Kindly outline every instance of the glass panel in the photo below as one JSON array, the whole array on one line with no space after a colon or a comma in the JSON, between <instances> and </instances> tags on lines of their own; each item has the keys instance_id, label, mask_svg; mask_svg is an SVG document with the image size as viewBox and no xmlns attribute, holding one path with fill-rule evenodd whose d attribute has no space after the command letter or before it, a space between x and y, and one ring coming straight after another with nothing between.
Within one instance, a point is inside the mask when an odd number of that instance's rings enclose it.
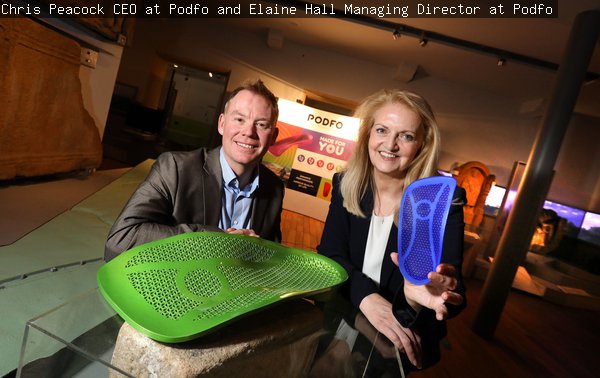
<instances>
[{"instance_id":1,"label":"glass panel","mask_svg":"<svg viewBox=\"0 0 600 378\"><path fill-rule=\"evenodd\" d=\"M106 302L98 290L94 289L65 303L58 307L27 322L17 375L19 377L87 377L108 376L109 371L116 376L129 376L123 372L110 366L110 362L119 330L123 321Z\"/></svg>"}]
</instances>

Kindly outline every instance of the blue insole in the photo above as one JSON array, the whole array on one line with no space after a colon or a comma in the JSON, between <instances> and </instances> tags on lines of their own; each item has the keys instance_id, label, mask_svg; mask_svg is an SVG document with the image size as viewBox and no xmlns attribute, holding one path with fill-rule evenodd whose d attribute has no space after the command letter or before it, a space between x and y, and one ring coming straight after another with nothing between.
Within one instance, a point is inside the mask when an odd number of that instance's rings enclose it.
<instances>
[{"instance_id":1,"label":"blue insole","mask_svg":"<svg viewBox=\"0 0 600 378\"><path fill-rule=\"evenodd\" d=\"M399 216L398 229L398 259L400 271L406 279L415 284L425 284L429 282L428 273L435 270L441 259L444 234L446 223L456 184L456 180L450 177L438 176L417 180L410 184L406 189L402 199Z\"/></svg>"}]
</instances>

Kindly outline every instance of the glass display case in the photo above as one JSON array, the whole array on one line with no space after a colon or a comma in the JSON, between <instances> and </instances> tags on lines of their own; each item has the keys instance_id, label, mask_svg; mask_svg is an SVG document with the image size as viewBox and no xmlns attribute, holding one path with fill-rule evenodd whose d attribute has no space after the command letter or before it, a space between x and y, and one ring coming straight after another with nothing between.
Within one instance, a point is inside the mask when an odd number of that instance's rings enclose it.
<instances>
[{"instance_id":1,"label":"glass display case","mask_svg":"<svg viewBox=\"0 0 600 378\"><path fill-rule=\"evenodd\" d=\"M110 374L118 376L128 377L129 375L112 366L110 362L119 330L124 321L107 303L97 288L74 298L55 308L30 320L26 324L25 332L22 344L17 377L106 377Z\"/></svg>"},{"instance_id":2,"label":"glass display case","mask_svg":"<svg viewBox=\"0 0 600 378\"><path fill-rule=\"evenodd\" d=\"M124 320L111 308L97 288L72 299L57 307L28 321L26 327L22 345L17 377L132 377L134 376L110 364L120 330ZM403 353L395 353L395 349L388 340L371 326L364 316L357 316L356 330L346 325L347 332L343 333L346 337L338 336L341 325L345 324L342 314L355 312L345 300L336 296L323 306L318 306L325 316L317 349L311 364L310 371L313 376L329 376L344 372L366 377L401 376L404 369L410 370L410 364ZM267 319L273 320L265 311L253 317L246 317L242 328L232 325L238 331L246 327L258 328L260 323ZM228 335L226 332L217 336ZM278 311L276 306L272 311Z\"/></svg>"}]
</instances>

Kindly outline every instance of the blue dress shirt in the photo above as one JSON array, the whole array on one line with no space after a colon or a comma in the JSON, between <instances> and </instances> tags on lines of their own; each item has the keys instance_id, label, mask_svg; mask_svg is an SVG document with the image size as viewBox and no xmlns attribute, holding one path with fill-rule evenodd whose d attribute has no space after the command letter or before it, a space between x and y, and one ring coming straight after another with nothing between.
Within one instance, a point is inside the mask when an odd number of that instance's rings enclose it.
<instances>
[{"instance_id":1,"label":"blue dress shirt","mask_svg":"<svg viewBox=\"0 0 600 378\"><path fill-rule=\"evenodd\" d=\"M229 228L244 229L252 229L251 218L252 197L259 185L259 180L258 171L254 172L253 177L249 183L243 188L239 188L239 181L236 175L225 159L222 147L220 153L220 162L222 170L223 190L221 213L219 224L219 228L225 230Z\"/></svg>"}]
</instances>

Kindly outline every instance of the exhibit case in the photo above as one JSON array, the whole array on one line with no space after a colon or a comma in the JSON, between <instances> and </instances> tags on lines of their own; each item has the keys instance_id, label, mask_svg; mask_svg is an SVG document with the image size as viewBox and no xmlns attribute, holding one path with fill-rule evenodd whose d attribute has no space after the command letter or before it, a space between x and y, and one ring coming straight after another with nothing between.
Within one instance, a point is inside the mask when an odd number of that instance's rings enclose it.
<instances>
[{"instance_id":1,"label":"exhibit case","mask_svg":"<svg viewBox=\"0 0 600 378\"><path fill-rule=\"evenodd\" d=\"M275 306L268 310L244 318L244 322L235 322L205 340L201 348L211 351L231 342L234 350L244 343L264 351L265 358L272 368L278 362L284 364L280 368L286 371L309 358L307 367L313 376L335 376L343 372L356 376L401 376L405 369L412 369L404 353L392 353L396 349L369 324L364 316L358 315L361 331L344 327L343 314L354 313L350 303L337 295L330 300L314 307L309 314L298 310L314 306L305 300L289 301L286 306ZM80 378L113 377L133 377L134 375L112 365L113 354L124 321L105 300L97 287L66 302L58 307L27 321L22 344L17 377L76 377ZM290 324L296 324L296 333L300 335L306 329L315 327L319 345L314 355L294 353L293 343L288 342ZM242 369L251 377L251 371L265 372L260 357L253 362L246 358L233 356L227 369ZM283 351L290 354L291 360L274 360L269 352L274 350ZM270 327L278 323L271 332L283 332L283 338L262 335L261 327ZM152 370L157 366L147 366L143 359L130 362L147 370ZM272 349L270 342L281 343L282 339L290 345ZM262 339L271 341L264 344L248 344L249 340ZM307 324L297 326L300 320ZM338 335L341 326L343 338ZM140 350L139 355L149 352Z\"/></svg>"},{"instance_id":2,"label":"exhibit case","mask_svg":"<svg viewBox=\"0 0 600 378\"><path fill-rule=\"evenodd\" d=\"M97 288L73 298L48 312L27 321L22 344L17 377L95 377L112 375L117 376L130 377L126 373L112 366L110 362L119 330L124 321L111 307L104 299Z\"/></svg>"}]
</instances>

